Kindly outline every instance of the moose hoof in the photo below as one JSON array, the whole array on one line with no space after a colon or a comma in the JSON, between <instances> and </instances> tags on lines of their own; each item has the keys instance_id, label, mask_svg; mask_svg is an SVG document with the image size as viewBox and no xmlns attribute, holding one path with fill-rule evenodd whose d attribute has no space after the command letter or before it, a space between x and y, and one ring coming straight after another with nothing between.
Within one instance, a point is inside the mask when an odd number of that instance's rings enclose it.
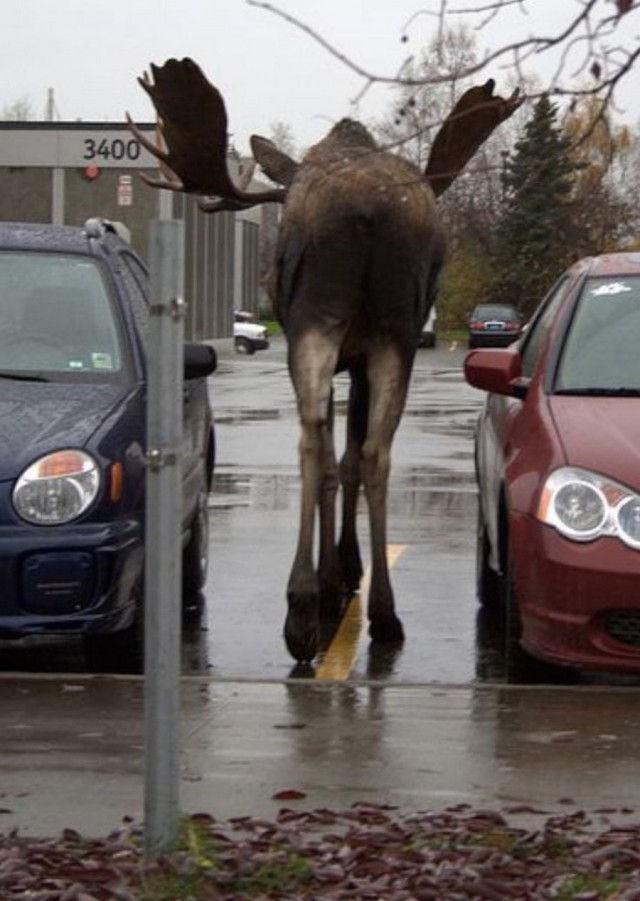
<instances>
[{"instance_id":1,"label":"moose hoof","mask_svg":"<svg viewBox=\"0 0 640 901\"><path fill-rule=\"evenodd\" d=\"M369 634L372 640L377 643L389 645L401 645L404 641L404 632L402 624L400 620L395 614L370 620Z\"/></svg>"},{"instance_id":2,"label":"moose hoof","mask_svg":"<svg viewBox=\"0 0 640 901\"><path fill-rule=\"evenodd\" d=\"M316 603L316 609L312 616L308 607L290 609L287 615L284 628L284 637L288 649L293 658L300 663L307 663L313 660L317 653L319 642L319 626Z\"/></svg>"}]
</instances>

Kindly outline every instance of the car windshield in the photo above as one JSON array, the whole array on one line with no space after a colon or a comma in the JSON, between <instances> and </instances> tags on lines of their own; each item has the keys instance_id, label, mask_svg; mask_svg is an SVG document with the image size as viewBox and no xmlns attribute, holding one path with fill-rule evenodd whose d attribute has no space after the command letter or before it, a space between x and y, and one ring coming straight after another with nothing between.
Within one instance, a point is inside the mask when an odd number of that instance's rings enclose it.
<instances>
[{"instance_id":1,"label":"car windshield","mask_svg":"<svg viewBox=\"0 0 640 901\"><path fill-rule=\"evenodd\" d=\"M11 373L37 372L42 373L90 373L103 376L119 372L123 365L122 346L107 288L98 265L94 260L78 255L58 253L4 251L0 253L0 372L6 378Z\"/></svg>"},{"instance_id":2,"label":"car windshield","mask_svg":"<svg viewBox=\"0 0 640 901\"><path fill-rule=\"evenodd\" d=\"M636 393L640 392L640 277L634 276L605 277L591 278L585 282L567 334L556 380L556 391L563 393L590 393L615 394Z\"/></svg>"}]
</instances>

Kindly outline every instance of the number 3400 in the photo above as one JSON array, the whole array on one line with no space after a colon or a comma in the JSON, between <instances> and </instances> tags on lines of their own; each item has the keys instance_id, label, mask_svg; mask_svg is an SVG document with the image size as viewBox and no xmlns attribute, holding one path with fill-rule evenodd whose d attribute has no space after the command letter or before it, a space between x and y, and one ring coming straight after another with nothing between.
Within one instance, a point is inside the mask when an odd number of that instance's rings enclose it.
<instances>
[{"instance_id":1,"label":"number 3400","mask_svg":"<svg viewBox=\"0 0 640 901\"><path fill-rule=\"evenodd\" d=\"M141 150L140 145L137 140L132 139L128 140L124 140L117 138L111 140L104 138L99 141L92 139L85 139L84 144L85 148L84 159L89 160L101 159L106 160L112 159L117 161L122 160L129 160L134 161L139 158Z\"/></svg>"}]
</instances>

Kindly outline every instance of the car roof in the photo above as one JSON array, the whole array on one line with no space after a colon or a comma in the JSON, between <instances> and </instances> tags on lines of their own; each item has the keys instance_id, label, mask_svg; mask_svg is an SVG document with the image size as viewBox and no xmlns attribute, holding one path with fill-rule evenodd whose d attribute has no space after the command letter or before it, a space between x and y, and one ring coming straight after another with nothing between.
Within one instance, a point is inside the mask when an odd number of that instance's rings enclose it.
<instances>
[{"instance_id":1,"label":"car roof","mask_svg":"<svg viewBox=\"0 0 640 901\"><path fill-rule=\"evenodd\" d=\"M516 308L512 305L498 302L494 303L490 302L487 302L476 305L473 312L489 310L497 311L503 311L517 314Z\"/></svg>"},{"instance_id":2,"label":"car roof","mask_svg":"<svg viewBox=\"0 0 640 901\"><path fill-rule=\"evenodd\" d=\"M589 276L605 276L626 273L640 272L640 252L629 251L604 254L593 257L588 257L579 261L571 268L575 271L586 270Z\"/></svg>"},{"instance_id":3,"label":"car roof","mask_svg":"<svg viewBox=\"0 0 640 901\"><path fill-rule=\"evenodd\" d=\"M499 302L482 302L484 303L477 304L476 307L477 308L491 307L503 309L514 309L513 305L505 303Z\"/></svg>"},{"instance_id":4,"label":"car roof","mask_svg":"<svg viewBox=\"0 0 640 901\"><path fill-rule=\"evenodd\" d=\"M83 227L42 223L0 222L0 249L35 250L81 253L96 255L95 241L122 244L122 240L117 234L116 225L105 220L89 219Z\"/></svg>"}]
</instances>

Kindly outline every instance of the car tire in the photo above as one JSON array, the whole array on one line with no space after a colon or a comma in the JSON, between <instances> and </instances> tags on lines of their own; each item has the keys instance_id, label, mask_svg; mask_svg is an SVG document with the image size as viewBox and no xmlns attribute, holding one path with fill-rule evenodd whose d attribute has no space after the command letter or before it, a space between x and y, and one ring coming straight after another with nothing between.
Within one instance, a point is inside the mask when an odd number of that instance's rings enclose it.
<instances>
[{"instance_id":1,"label":"car tire","mask_svg":"<svg viewBox=\"0 0 640 901\"><path fill-rule=\"evenodd\" d=\"M478 608L476 617L475 668L476 679L483 682L504 682L506 678L504 644L504 620L502 608L498 606L482 606Z\"/></svg>"},{"instance_id":2,"label":"car tire","mask_svg":"<svg viewBox=\"0 0 640 901\"><path fill-rule=\"evenodd\" d=\"M144 670L144 635L143 618L144 590L140 584L135 595L135 612L134 619L130 626L117 632L86 635L84 639L85 660L91 673L141 674Z\"/></svg>"},{"instance_id":3,"label":"car tire","mask_svg":"<svg viewBox=\"0 0 640 901\"><path fill-rule=\"evenodd\" d=\"M244 355L252 355L255 353L255 349L253 345L250 340L243 336L239 336L235 338L235 347L236 353Z\"/></svg>"},{"instance_id":4,"label":"car tire","mask_svg":"<svg viewBox=\"0 0 640 901\"><path fill-rule=\"evenodd\" d=\"M522 629L522 624L516 585L514 566L512 556L509 554L507 570L503 582L504 594L504 635L505 669L507 682L520 681L527 676L527 660L521 647L520 640Z\"/></svg>"},{"instance_id":5,"label":"car tire","mask_svg":"<svg viewBox=\"0 0 640 901\"><path fill-rule=\"evenodd\" d=\"M500 601L500 577L489 564L489 556L490 546L486 527L479 499L478 501L476 560L476 590L478 602L482 606L497 606Z\"/></svg>"},{"instance_id":6,"label":"car tire","mask_svg":"<svg viewBox=\"0 0 640 901\"><path fill-rule=\"evenodd\" d=\"M190 535L188 543L183 550L182 567L182 586L183 608L191 606L205 584L208 572L209 540L208 494L203 485L199 494L195 513L190 526Z\"/></svg>"}]
</instances>

